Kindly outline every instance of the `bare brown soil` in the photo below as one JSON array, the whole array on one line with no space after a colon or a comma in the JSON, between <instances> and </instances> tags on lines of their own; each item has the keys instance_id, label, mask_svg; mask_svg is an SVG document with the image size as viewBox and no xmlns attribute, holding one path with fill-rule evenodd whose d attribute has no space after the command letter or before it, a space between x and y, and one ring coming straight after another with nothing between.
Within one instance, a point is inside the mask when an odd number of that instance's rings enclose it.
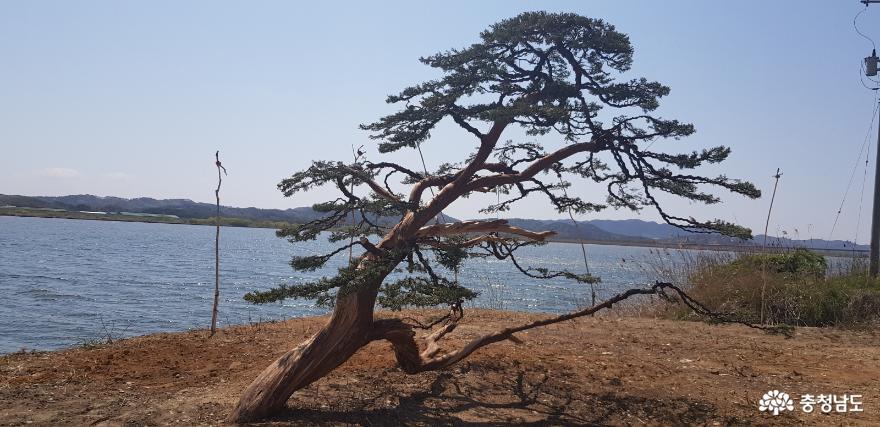
<instances>
[{"instance_id":1,"label":"bare brown soil","mask_svg":"<svg viewBox=\"0 0 880 427\"><path fill-rule=\"evenodd\" d=\"M286 413L261 425L502 425L511 423L541 425L746 425L758 424L873 425L880 423L880 335L876 331L800 328L790 340L740 326L630 318L594 317L553 325L517 335L523 343L502 342L480 350L461 364L445 371L408 375L396 368L388 343L373 343L327 377L294 394ZM326 318L307 318L280 322L226 328L209 340L205 331L159 334L129 339L96 348L76 348L58 352L15 354L0 357L0 425L221 425L243 389L270 361L317 330ZM775 417L758 411L756 401L770 389L781 389L793 395L862 393L864 412L835 414L788 412ZM540 317L532 314L471 310L458 330L443 342L455 347L482 332Z\"/></svg>"}]
</instances>

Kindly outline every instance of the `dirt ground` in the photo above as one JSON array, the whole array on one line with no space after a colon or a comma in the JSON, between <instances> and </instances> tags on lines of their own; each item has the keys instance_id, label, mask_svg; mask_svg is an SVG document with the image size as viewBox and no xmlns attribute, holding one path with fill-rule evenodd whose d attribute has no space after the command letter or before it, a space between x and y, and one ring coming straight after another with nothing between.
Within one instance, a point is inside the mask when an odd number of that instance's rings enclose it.
<instances>
[{"instance_id":1,"label":"dirt ground","mask_svg":"<svg viewBox=\"0 0 880 427\"><path fill-rule=\"evenodd\" d=\"M504 425L508 424L555 425L880 425L880 332L801 328L789 339L738 326L632 318L596 317L562 323L520 334L521 345L506 341L482 349L457 366L445 371L408 375L397 369L387 343L372 343L336 371L292 396L285 414L258 425ZM47 353L18 353L0 357L0 425L221 425L243 388L272 360L317 330L327 319L309 318L226 328L210 340L204 331L159 334L128 339L95 348L79 348ZM774 416L758 410L757 402L766 391L783 389L797 399L803 394L862 394L863 413L803 413L795 401L795 410ZM540 317L532 314L471 310L458 330L443 342L455 347L478 333Z\"/></svg>"}]
</instances>

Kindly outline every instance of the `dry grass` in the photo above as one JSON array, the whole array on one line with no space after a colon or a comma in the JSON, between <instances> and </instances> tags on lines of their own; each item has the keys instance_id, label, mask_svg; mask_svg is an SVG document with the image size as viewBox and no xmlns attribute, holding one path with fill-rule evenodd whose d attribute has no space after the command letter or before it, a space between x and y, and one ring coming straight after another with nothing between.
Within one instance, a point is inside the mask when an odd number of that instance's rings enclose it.
<instances>
[{"instance_id":1,"label":"dry grass","mask_svg":"<svg viewBox=\"0 0 880 427\"><path fill-rule=\"evenodd\" d=\"M880 281L868 278L863 260L859 259L827 266L823 257L804 250L793 250L778 254L743 253L739 254L719 253L701 253L662 250L656 252L657 258L648 263L648 273L663 280L686 284L686 291L714 311L728 313L739 319L755 323L784 324L795 326L839 326L848 327L874 325L880 322ZM695 319L695 315L685 307L653 298L639 313L673 319Z\"/></svg>"}]
</instances>

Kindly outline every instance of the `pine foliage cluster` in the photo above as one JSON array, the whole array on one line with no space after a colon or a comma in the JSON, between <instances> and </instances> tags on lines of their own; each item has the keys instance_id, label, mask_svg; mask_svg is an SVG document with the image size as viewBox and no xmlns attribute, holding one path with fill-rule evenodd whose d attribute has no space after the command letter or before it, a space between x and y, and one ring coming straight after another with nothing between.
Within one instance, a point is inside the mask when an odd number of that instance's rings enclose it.
<instances>
[{"instance_id":1,"label":"pine foliage cluster","mask_svg":"<svg viewBox=\"0 0 880 427\"><path fill-rule=\"evenodd\" d=\"M702 166L725 161L731 150L723 146L682 153L652 150L658 140L676 140L694 134L693 125L656 115L661 99L671 91L667 86L641 77L628 78L634 52L628 36L602 20L566 13L528 12L490 26L473 45L420 58L422 63L440 71L441 77L406 88L386 100L400 109L371 123L360 125L377 142L380 155L429 143L432 131L443 121L451 121L474 140L475 152L459 163L445 164L430 173L388 161L374 162L359 154L354 162L314 161L310 167L283 180L277 187L287 197L310 190L337 194L336 198L314 205L325 217L277 232L294 243L326 238L340 246L328 253L293 258L290 266L299 271L314 271L355 247L360 255L330 278L250 293L244 298L258 304L290 298L312 298L322 305L332 305L337 295L377 284L377 303L390 308L451 304L477 296L454 279L463 262L472 257L493 257L509 261L529 277L540 279L561 277L585 283L596 283L598 277L528 267L515 258L517 248L540 243L498 232L449 235L422 235L408 228L416 221L422 227L442 221L442 210L457 199L478 192L498 192L499 200L483 209L486 214L507 211L525 198L543 198L559 211L586 214L609 208L655 209L666 222L686 230L749 237L751 231L722 220L701 221L666 211L657 199L661 193L709 205L721 200L712 190L719 188L754 199L761 194L754 184L725 176L703 176L692 171ZM589 181L605 190L588 199L570 193L574 181ZM507 126L523 128L529 141L500 140L500 133Z\"/></svg>"}]
</instances>

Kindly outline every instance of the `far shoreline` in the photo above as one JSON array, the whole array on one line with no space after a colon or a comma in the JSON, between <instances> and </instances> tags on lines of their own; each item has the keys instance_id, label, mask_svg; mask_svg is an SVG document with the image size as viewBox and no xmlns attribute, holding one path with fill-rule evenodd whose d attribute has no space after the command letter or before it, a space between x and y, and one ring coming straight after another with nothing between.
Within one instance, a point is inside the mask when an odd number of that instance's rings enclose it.
<instances>
[{"instance_id":1,"label":"far shoreline","mask_svg":"<svg viewBox=\"0 0 880 427\"><path fill-rule=\"evenodd\" d=\"M215 226L214 218L177 218L169 216L145 216L114 214L102 214L72 211L34 209L17 207L0 207L0 216L103 221L154 223L181 225ZM639 240L635 241L611 241L595 240L583 241L572 239L556 239L550 238L550 242L557 243L578 244L582 243L592 245L637 247L650 248L711 251L745 253L762 251L762 247L755 245L724 245L698 244L683 242L671 242ZM769 252L778 253L800 248L807 249L825 256L838 257L863 258L867 256L867 250L861 249L835 249L800 247L781 247L776 246L765 248ZM221 226L226 227L278 229L296 224L282 221L258 221L242 218L221 217Z\"/></svg>"}]
</instances>

